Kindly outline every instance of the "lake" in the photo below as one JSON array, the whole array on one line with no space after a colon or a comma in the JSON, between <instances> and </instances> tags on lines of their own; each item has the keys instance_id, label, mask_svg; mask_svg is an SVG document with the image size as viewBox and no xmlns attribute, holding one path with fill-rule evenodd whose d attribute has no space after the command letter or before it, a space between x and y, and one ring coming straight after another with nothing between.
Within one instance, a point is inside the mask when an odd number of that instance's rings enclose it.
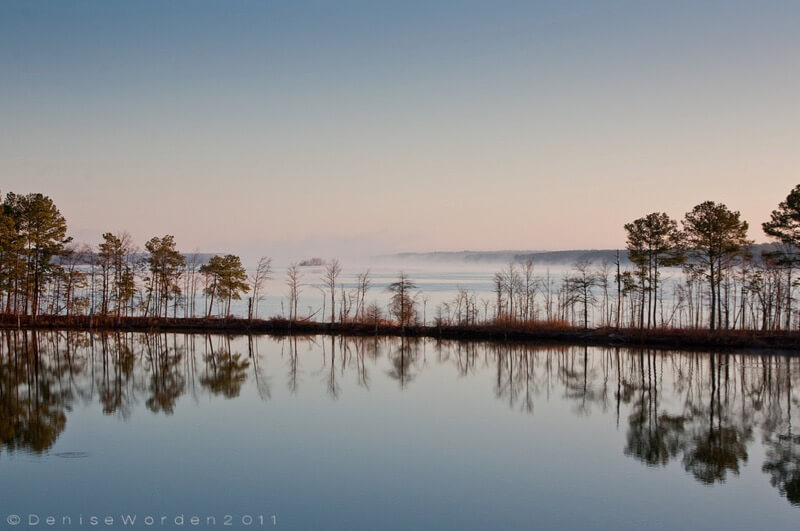
<instances>
[{"instance_id":1,"label":"lake","mask_svg":"<svg viewBox=\"0 0 800 531\"><path fill-rule=\"evenodd\" d=\"M376 303L384 312L389 303L390 294L386 287L396 280L402 270L417 287L415 291L420 318L430 322L434 319L437 305L454 300L460 289L468 290L479 298L493 302L495 298L492 281L495 273L503 269L507 265L491 263L469 264L447 263L414 263L378 261L370 264L352 265L345 263L337 284L336 306L341 309L341 288L349 294L356 291L358 276L368 272L370 284L366 299L367 304ZM330 294L324 280L325 267L300 267L300 291L298 299L298 315L302 317L311 316L318 321L330 321ZM265 282L258 308L258 315L263 318L287 316L289 311L289 289L286 283L287 264L277 264L269 279ZM554 285L570 270L569 266L554 264L537 266L536 275L540 282L550 274ZM235 316L246 317L248 313L248 298L253 294L245 293L240 301L232 301L231 312ZM208 302L203 295L201 286L195 303L199 314ZM253 274L253 267L247 273Z\"/></svg>"},{"instance_id":2,"label":"lake","mask_svg":"<svg viewBox=\"0 0 800 531\"><path fill-rule=\"evenodd\" d=\"M482 263L390 262L385 260L370 264L352 265L345 263L337 284L336 306L338 315L342 307L342 289L353 312L356 310L354 300L359 276L368 272L370 282L365 301L369 304L376 304L386 316L391 295L387 288L403 272L414 284L413 296L419 320L431 325L437 317L454 317L457 296L462 289L474 296L479 320L494 316L496 296L493 277L497 273L507 270L508 265L500 263ZM298 303L298 317L330 322L330 293L324 279L325 267L301 267ZM276 265L274 271L264 285L257 308L258 316L264 318L289 316L289 289L286 282L286 265ZM546 319L545 294L548 284L554 300L566 274L574 274L573 266L564 264L537 264L533 272L533 281L536 285L535 308L533 312L537 319ZM245 293L240 300L231 302L232 316L247 317L250 293ZM680 272L672 268L664 271L666 298L671 301L671 290L675 279L679 278ZM195 301L196 314L202 314L208 302L202 291L201 281ZM600 324L599 306L595 304L591 309L591 323ZM613 273L610 269L607 274L611 296L615 289ZM602 299L602 291L598 286L595 290L599 305ZM521 264L515 264L517 273L521 274ZM597 263L594 268L599 273L601 264ZM219 314L217 305L212 313Z\"/></svg>"},{"instance_id":3,"label":"lake","mask_svg":"<svg viewBox=\"0 0 800 531\"><path fill-rule=\"evenodd\" d=\"M226 528L289 529L713 529L797 529L800 516L799 359L783 355L661 351L569 346L502 345L393 338L249 337L3 331L0 338L0 522L21 520L17 528L45 528L48 516L61 528Z\"/></svg>"}]
</instances>

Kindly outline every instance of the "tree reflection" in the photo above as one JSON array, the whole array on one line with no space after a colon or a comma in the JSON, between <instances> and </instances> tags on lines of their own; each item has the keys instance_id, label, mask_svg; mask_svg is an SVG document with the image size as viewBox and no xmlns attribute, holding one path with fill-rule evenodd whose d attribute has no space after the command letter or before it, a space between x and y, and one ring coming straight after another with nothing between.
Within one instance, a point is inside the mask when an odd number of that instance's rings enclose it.
<instances>
[{"instance_id":1,"label":"tree reflection","mask_svg":"<svg viewBox=\"0 0 800 531\"><path fill-rule=\"evenodd\" d=\"M298 358L297 337L293 336L287 339L289 350L289 368L287 385L291 393L297 393L298 389L298 368L299 362Z\"/></svg>"},{"instance_id":2,"label":"tree reflection","mask_svg":"<svg viewBox=\"0 0 800 531\"><path fill-rule=\"evenodd\" d=\"M693 475L695 479L705 484L725 481L729 472L739 474L741 463L747 462L747 443L751 436L752 428L749 424L736 422L731 413L728 397L729 379L722 380L722 366L728 367L727 355L724 364L720 362L720 355L708 354L709 370L709 381L696 383L677 380L677 387L686 391L682 412L672 414L660 409L656 374L654 353L647 352L645 365L645 354L640 352L639 377L639 386L629 383L638 397L632 407L624 452L650 466L664 466L679 455L685 470ZM707 390L707 402L702 401Z\"/></svg>"},{"instance_id":3,"label":"tree reflection","mask_svg":"<svg viewBox=\"0 0 800 531\"><path fill-rule=\"evenodd\" d=\"M739 425L732 419L728 401L729 381L721 382L722 359L720 355L710 354L709 361L711 390L708 407L704 410L701 405L692 406L689 425L691 431L688 447L683 457L684 468L691 473L699 481L705 484L725 481L728 471L738 475L740 470L740 464L747 461L747 442L750 438L753 429L748 425ZM721 402L720 395L725 385L725 400ZM726 355L724 367L729 368L728 360Z\"/></svg>"},{"instance_id":4,"label":"tree reflection","mask_svg":"<svg viewBox=\"0 0 800 531\"><path fill-rule=\"evenodd\" d=\"M327 372L326 383L326 389L330 398L334 400L338 399L341 391L341 386L337 383L336 364L336 336L330 336L330 345L329 368ZM325 349L325 343L323 340L323 366L327 363L328 359ZM342 370L347 359L342 351Z\"/></svg>"},{"instance_id":5,"label":"tree reflection","mask_svg":"<svg viewBox=\"0 0 800 531\"><path fill-rule=\"evenodd\" d=\"M793 406L797 406L797 398L793 395L792 366L792 358L785 356L780 363L775 364L776 377L772 378L773 363L769 365L769 374L765 379L772 394L777 395L775 400L767 400L763 433L763 442L766 450L765 461L761 470L769 475L770 484L793 505L800 506L800 436L793 433L792 414Z\"/></svg>"},{"instance_id":6,"label":"tree reflection","mask_svg":"<svg viewBox=\"0 0 800 531\"><path fill-rule=\"evenodd\" d=\"M629 427L626 438L625 454L636 458L649 466L666 465L669 461L677 456L681 450L685 449L686 421L684 417L665 414L657 415L648 407L640 401L635 406L634 412L629 419Z\"/></svg>"},{"instance_id":7,"label":"tree reflection","mask_svg":"<svg viewBox=\"0 0 800 531\"><path fill-rule=\"evenodd\" d=\"M56 365L46 364L40 355L39 349L40 335L35 331L30 333L6 332L5 337L5 348L0 361L0 447L12 453L20 449L41 453L51 448L66 426L65 395L59 388L58 383L63 371Z\"/></svg>"},{"instance_id":8,"label":"tree reflection","mask_svg":"<svg viewBox=\"0 0 800 531\"><path fill-rule=\"evenodd\" d=\"M128 418L131 414L133 404L131 402L127 387L133 374L135 361L135 357L131 347L125 339L119 334L114 334L113 339L106 336L101 337L102 349L102 377L98 385L103 411L106 414L120 413L123 418Z\"/></svg>"},{"instance_id":9,"label":"tree reflection","mask_svg":"<svg viewBox=\"0 0 800 531\"><path fill-rule=\"evenodd\" d=\"M150 384L149 388L150 394L146 401L147 408L155 413L162 412L166 414L172 414L176 403L185 390L186 379L181 370L182 354L174 349L169 348L166 336L156 335L151 338L146 337L147 355L149 363L146 368L151 371Z\"/></svg>"},{"instance_id":10,"label":"tree reflection","mask_svg":"<svg viewBox=\"0 0 800 531\"><path fill-rule=\"evenodd\" d=\"M762 468L770 477L770 482L773 487L777 488L780 494L785 497L793 505L800 506L800 436L794 435L790 432L783 434L770 434L766 442L766 458Z\"/></svg>"},{"instance_id":11,"label":"tree reflection","mask_svg":"<svg viewBox=\"0 0 800 531\"><path fill-rule=\"evenodd\" d=\"M503 407L522 414L519 422L533 422L538 402L566 402L572 414L582 416L607 414L622 432L622 453L651 468L680 467L695 481L710 485L735 479L753 453L754 433L760 433L765 458L760 468L768 482L792 505L800 505L800 437L793 430L798 409L794 380L800 376L800 360L789 356L694 353L631 349L422 340L413 338L345 337L231 337L160 334L4 331L0 343L0 451L48 452L65 428L69 411L77 405L99 403L104 414L126 421L140 408L158 415L172 415L183 394L195 399L201 394L228 399L238 398L250 384L265 401L273 394L269 381L286 373L288 393L299 393L301 376L311 368L313 386L330 400L338 401L353 386L387 392L379 380L396 382L401 390L409 390L410 383L423 387L418 375L427 370L446 368L457 379L490 379L491 392ZM268 345L267 354L259 354L259 343ZM423 385L440 385L431 378Z\"/></svg>"},{"instance_id":12,"label":"tree reflection","mask_svg":"<svg viewBox=\"0 0 800 531\"><path fill-rule=\"evenodd\" d=\"M260 361L261 357L258 352L256 342L254 347L253 336L248 336L248 356L253 362L253 375L259 395L263 400L269 400L271 397L271 389L270 378L264 375L262 366Z\"/></svg>"},{"instance_id":13,"label":"tree reflection","mask_svg":"<svg viewBox=\"0 0 800 531\"><path fill-rule=\"evenodd\" d=\"M210 390L212 394L221 395L229 399L239 396L242 386L247 379L247 372L251 363L239 353L232 354L228 348L227 350L212 351L205 356L206 369L200 380L201 385Z\"/></svg>"},{"instance_id":14,"label":"tree reflection","mask_svg":"<svg viewBox=\"0 0 800 531\"><path fill-rule=\"evenodd\" d=\"M398 382L401 389L405 389L408 384L415 379L415 375L413 369L419 345L419 340L415 339L410 339L403 336L399 339L400 343L396 348L390 348L388 355L390 364L390 369L387 373L390 377Z\"/></svg>"},{"instance_id":15,"label":"tree reflection","mask_svg":"<svg viewBox=\"0 0 800 531\"><path fill-rule=\"evenodd\" d=\"M748 457L746 443L749 436L749 431L740 430L735 426L719 426L715 428L712 423L704 427L699 422L697 432L691 439L687 450L683 458L684 467L699 481L705 484L711 484L718 481L725 481L728 471L739 474L740 462L746 462Z\"/></svg>"}]
</instances>

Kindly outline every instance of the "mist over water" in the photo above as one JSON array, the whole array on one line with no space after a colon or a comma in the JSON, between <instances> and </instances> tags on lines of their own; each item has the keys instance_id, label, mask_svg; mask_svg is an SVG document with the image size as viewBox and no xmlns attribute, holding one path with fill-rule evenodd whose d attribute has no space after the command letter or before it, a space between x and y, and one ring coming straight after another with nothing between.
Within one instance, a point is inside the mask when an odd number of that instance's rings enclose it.
<instances>
[{"instance_id":1,"label":"mist over water","mask_svg":"<svg viewBox=\"0 0 800 531\"><path fill-rule=\"evenodd\" d=\"M508 263L493 261L478 262L444 261L385 258L358 260L342 263L343 269L337 284L336 306L341 306L341 288L350 293L356 290L358 275L369 272L371 283L367 296L367 304L376 303L386 314L391 295L386 286L396 280L402 271L418 287L413 291L419 321L431 325L439 314L438 307L452 303L462 289L475 296L479 320L493 317L496 310L495 274L507 270ZM302 288L299 296L298 317L310 316L319 321L330 321L330 293L323 279L325 266L301 267ZM287 263L274 264L271 277L265 284L262 297L258 304L258 317L265 318L289 315L289 290L286 283ZM538 319L545 319L545 286L549 282L554 300L566 276L576 274L572 263L542 263L534 262L534 280L535 284L534 313ZM661 273L663 303L667 317L674 299L673 287L683 274L676 268L664 268ZM607 268L609 305L616 293L614 265L594 260L591 264L593 272L599 273L604 264ZM602 288L596 286L593 290L598 302L590 307L590 325L600 325L601 315ZM245 293L240 301L232 301L231 310L234 316L247 317L250 294ZM202 309L205 299L201 294L196 301L197 308ZM627 264L622 264L622 271L631 270ZM519 272L521 264L517 262L515 266ZM247 268L252 272L255 266Z\"/></svg>"},{"instance_id":2,"label":"mist over water","mask_svg":"<svg viewBox=\"0 0 800 531\"><path fill-rule=\"evenodd\" d=\"M477 264L441 263L414 261L365 260L355 265L344 263L336 298L337 306L340 301L342 288L347 291L356 290L358 275L368 271L371 279L371 285L367 295L367 304L375 302L385 311L389 303L391 294L387 291L387 286L396 280L400 272L404 273L415 283L420 316L423 311L423 301L427 298L428 321L433 320L435 306L453 299L462 287L481 297L492 300L492 276L504 266L498 263ZM327 304L328 313L330 295L322 279L325 272L323 267L301 267L303 287L299 297L298 315L303 316L314 314L316 320L330 320L330 314L322 315L323 304ZM264 299L259 304L259 317L282 316L288 314L288 288L286 284L286 269L289 264L279 264L274 267L272 277L265 285ZM235 315L247 316L247 294L232 307ZM569 267L557 265L549 267L553 275L565 273ZM543 266L538 273L544 275L546 270Z\"/></svg>"}]
</instances>

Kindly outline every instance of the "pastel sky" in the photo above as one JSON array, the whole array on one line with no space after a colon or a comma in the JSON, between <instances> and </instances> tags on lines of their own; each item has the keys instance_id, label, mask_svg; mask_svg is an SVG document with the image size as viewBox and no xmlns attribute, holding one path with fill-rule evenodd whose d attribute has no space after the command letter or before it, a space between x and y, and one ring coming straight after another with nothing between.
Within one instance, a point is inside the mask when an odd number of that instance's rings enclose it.
<instances>
[{"instance_id":1,"label":"pastel sky","mask_svg":"<svg viewBox=\"0 0 800 531\"><path fill-rule=\"evenodd\" d=\"M94 243L102 232L128 230L140 244L155 234L174 233L181 248L261 254L368 254L388 251L607 248L624 245L623 223L657 209L678 217L708 198L738 209L751 224L751 236L761 242L760 224L800 179L800 1L754 1L413 1L137 2L7 1L0 4L0 191L44 192L58 203L77 239Z\"/></svg>"}]
</instances>

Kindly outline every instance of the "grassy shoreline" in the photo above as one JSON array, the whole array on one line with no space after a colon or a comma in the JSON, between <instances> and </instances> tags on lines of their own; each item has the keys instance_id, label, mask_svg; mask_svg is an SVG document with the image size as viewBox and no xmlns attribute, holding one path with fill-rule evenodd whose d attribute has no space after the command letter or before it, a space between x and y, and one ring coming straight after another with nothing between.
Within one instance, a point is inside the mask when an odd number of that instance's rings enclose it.
<instances>
[{"instance_id":1,"label":"grassy shoreline","mask_svg":"<svg viewBox=\"0 0 800 531\"><path fill-rule=\"evenodd\" d=\"M391 323L363 323L359 322L325 323L310 321L291 321L283 319L201 318L90 317L42 316L35 317L0 314L0 329L46 329L121 332L217 333L236 335L259 334L284 335L299 335L402 336L477 341L542 342L564 344L585 344L605 346L619 346L716 349L725 348L774 349L800 351L800 331L774 331L678 329L665 328L644 330L633 328L593 328L587 329L545 323L537 324L491 324L426 326L418 325L402 327Z\"/></svg>"}]
</instances>

